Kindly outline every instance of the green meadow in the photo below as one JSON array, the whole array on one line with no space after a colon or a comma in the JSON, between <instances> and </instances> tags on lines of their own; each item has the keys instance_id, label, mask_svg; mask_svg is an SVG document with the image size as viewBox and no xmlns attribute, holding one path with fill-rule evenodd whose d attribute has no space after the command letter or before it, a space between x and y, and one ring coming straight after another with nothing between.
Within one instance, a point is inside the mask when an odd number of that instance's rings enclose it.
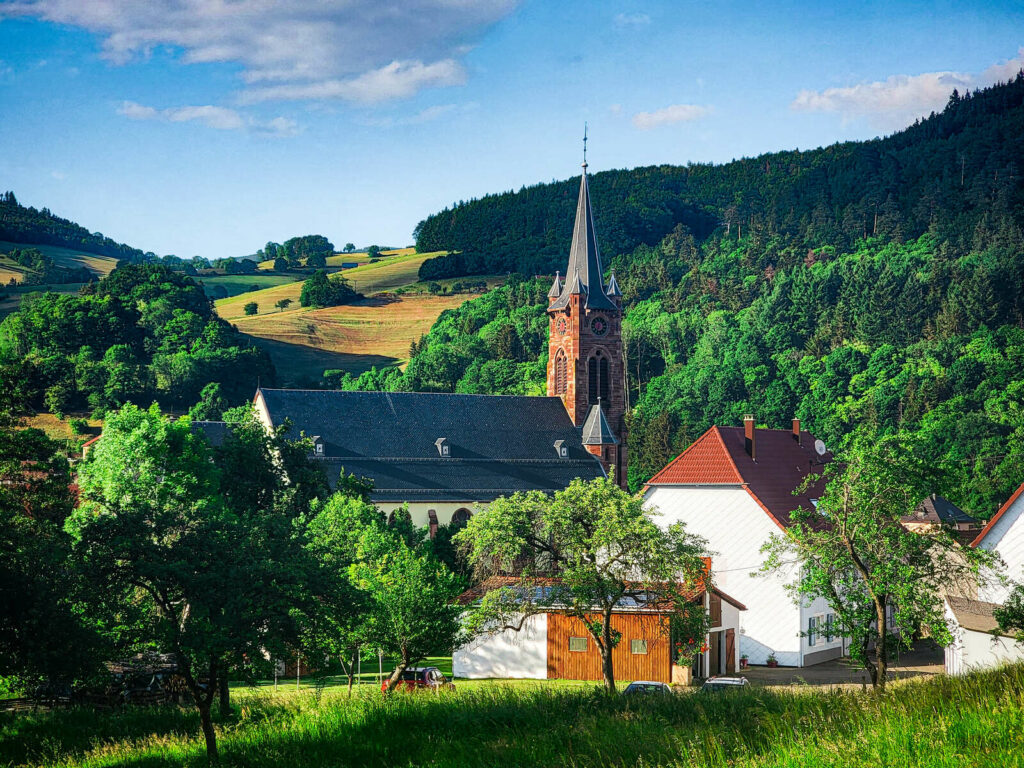
<instances>
[{"instance_id":1,"label":"green meadow","mask_svg":"<svg viewBox=\"0 0 1024 768\"><path fill-rule=\"evenodd\" d=\"M222 765L273 768L312 766L447 766L472 767L583 766L850 766L1024 766L1024 665L957 678L941 677L895 684L885 693L797 688L785 690L756 688L743 693L708 695L696 691L645 699L609 696L593 688L534 684L462 683L454 693L381 695L370 686L349 700L340 686L317 692L264 689L235 692L233 711L217 723ZM156 708L103 713L80 709L0 717L0 766L119 766L206 766L196 713L186 709Z\"/></svg>"}]
</instances>

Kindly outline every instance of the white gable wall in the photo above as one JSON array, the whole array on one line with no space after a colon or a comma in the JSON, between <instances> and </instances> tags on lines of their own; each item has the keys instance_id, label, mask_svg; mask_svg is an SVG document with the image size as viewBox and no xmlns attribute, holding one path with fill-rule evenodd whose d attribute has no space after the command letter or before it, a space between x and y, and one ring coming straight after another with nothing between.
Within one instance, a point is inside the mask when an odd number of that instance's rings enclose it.
<instances>
[{"instance_id":1,"label":"white gable wall","mask_svg":"<svg viewBox=\"0 0 1024 768\"><path fill-rule=\"evenodd\" d=\"M470 678L514 678L547 679L547 614L540 614L527 618L522 631L507 630L497 634L481 636L453 653L453 677Z\"/></svg>"},{"instance_id":2,"label":"white gable wall","mask_svg":"<svg viewBox=\"0 0 1024 768\"><path fill-rule=\"evenodd\" d=\"M716 586L746 606L747 610L740 612L740 653L747 653L750 664L764 664L772 651L781 665L799 666L802 661L802 612L784 587L796 573L785 574L760 575L759 571L765 555L759 550L772 534L781 532L779 527L741 486L656 486L648 490L645 496L647 505L661 512L656 519L662 526L682 521L689 532L704 537L712 554L713 572Z\"/></svg>"},{"instance_id":3,"label":"white gable wall","mask_svg":"<svg viewBox=\"0 0 1024 768\"><path fill-rule=\"evenodd\" d=\"M1021 493L979 543L980 548L997 552L1006 565L1005 575L1015 582L1024 584L1024 493ZM978 600L1003 604L1007 598L1012 586L993 583L979 589Z\"/></svg>"},{"instance_id":4,"label":"white gable wall","mask_svg":"<svg viewBox=\"0 0 1024 768\"><path fill-rule=\"evenodd\" d=\"M1008 663L1018 663L1024 661L1024 644L1016 642L1014 638L1001 636L994 636L988 633L964 628L958 623L955 615L947 603L945 607L945 615L953 640L945 649L945 673L952 675L962 675L976 670L996 667Z\"/></svg>"}]
</instances>

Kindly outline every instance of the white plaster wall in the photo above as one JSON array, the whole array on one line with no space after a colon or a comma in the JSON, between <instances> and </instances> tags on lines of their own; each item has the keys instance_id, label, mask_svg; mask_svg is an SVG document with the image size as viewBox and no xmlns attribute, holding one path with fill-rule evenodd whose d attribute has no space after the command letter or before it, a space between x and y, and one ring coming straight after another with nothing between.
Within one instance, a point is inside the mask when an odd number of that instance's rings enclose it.
<instances>
[{"instance_id":1,"label":"white plaster wall","mask_svg":"<svg viewBox=\"0 0 1024 768\"><path fill-rule=\"evenodd\" d=\"M547 679L547 614L540 614L527 619L521 631L510 630L480 637L453 653L453 676L464 678L514 678Z\"/></svg>"},{"instance_id":2,"label":"white plaster wall","mask_svg":"<svg viewBox=\"0 0 1024 768\"><path fill-rule=\"evenodd\" d=\"M748 609L740 613L740 633L739 652L748 654L750 664L764 664L772 651L781 665L798 666L801 662L801 611L783 586L796 574L793 570L786 574L759 575L759 569L765 558L760 549L771 535L782 531L744 489L738 486L658 486L647 491L645 498L649 508L655 508L661 514L655 518L663 526L679 521L685 523L687 531L705 538L712 553L713 578L720 589L745 605Z\"/></svg>"},{"instance_id":3,"label":"white plaster wall","mask_svg":"<svg viewBox=\"0 0 1024 768\"><path fill-rule=\"evenodd\" d=\"M1012 638L991 635L987 633L963 629L962 634L962 667L960 674L974 670L994 667L1004 663L1010 663L1024 661L1024 645L1019 644Z\"/></svg>"},{"instance_id":4,"label":"white plaster wall","mask_svg":"<svg viewBox=\"0 0 1024 768\"><path fill-rule=\"evenodd\" d=\"M823 622L828 613L835 613L826 599L819 597L812 601L803 603L800 610L801 632L806 632L809 618L813 616L821 616ZM843 638L836 634L831 642L827 641L823 623L815 645L811 646L809 642L810 638L804 634L801 638L801 647L804 654L817 653L834 648L842 648ZM834 626L838 629L838 621L834 618Z\"/></svg>"},{"instance_id":5,"label":"white plaster wall","mask_svg":"<svg viewBox=\"0 0 1024 768\"><path fill-rule=\"evenodd\" d=\"M1006 565L1005 575L1015 582L1024 584L1024 494L1021 494L985 536L978 546L984 549L997 552ZM1003 604L1007 598L1012 585L1004 585L990 580L989 584L980 588L978 600Z\"/></svg>"}]
</instances>

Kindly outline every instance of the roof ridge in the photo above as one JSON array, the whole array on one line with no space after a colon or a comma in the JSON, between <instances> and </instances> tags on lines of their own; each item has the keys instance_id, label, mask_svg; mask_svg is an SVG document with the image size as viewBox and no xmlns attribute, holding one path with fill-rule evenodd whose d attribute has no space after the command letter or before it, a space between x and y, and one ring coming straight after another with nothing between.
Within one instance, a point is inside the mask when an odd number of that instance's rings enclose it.
<instances>
[{"instance_id":1,"label":"roof ridge","mask_svg":"<svg viewBox=\"0 0 1024 768\"><path fill-rule=\"evenodd\" d=\"M707 429L704 433L695 440L685 449L672 460L647 482L647 486L658 484L657 481L659 477L667 472L668 470L681 461L703 441L715 428L714 424L713 426Z\"/></svg>"},{"instance_id":2,"label":"roof ridge","mask_svg":"<svg viewBox=\"0 0 1024 768\"><path fill-rule=\"evenodd\" d=\"M998 521L1009 509L1024 492L1024 481L1016 490L1004 504L999 509L987 523L975 539L969 545L973 548L977 547Z\"/></svg>"},{"instance_id":3,"label":"roof ridge","mask_svg":"<svg viewBox=\"0 0 1024 768\"><path fill-rule=\"evenodd\" d=\"M544 395L508 395L477 393L434 392L372 390L349 390L302 388L272 388L262 387L257 391L268 392L279 392L312 393L358 395L385 395L389 396L402 395L428 396L491 399L513 399L526 400L561 401L561 397Z\"/></svg>"},{"instance_id":4,"label":"roof ridge","mask_svg":"<svg viewBox=\"0 0 1024 768\"><path fill-rule=\"evenodd\" d=\"M741 484L747 485L747 483L732 457L731 453L725 443L721 432L721 428L717 425L713 425L710 429L714 430L719 440L720 446L725 453L729 463Z\"/></svg>"}]
</instances>

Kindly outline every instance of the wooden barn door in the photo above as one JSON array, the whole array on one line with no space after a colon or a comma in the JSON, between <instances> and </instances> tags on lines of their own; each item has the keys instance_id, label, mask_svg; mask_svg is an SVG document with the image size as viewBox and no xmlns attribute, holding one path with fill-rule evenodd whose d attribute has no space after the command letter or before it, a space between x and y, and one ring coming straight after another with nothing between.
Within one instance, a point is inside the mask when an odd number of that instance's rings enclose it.
<instances>
[{"instance_id":1,"label":"wooden barn door","mask_svg":"<svg viewBox=\"0 0 1024 768\"><path fill-rule=\"evenodd\" d=\"M732 674L736 672L735 659L735 630L731 628L726 630L726 674Z\"/></svg>"}]
</instances>

